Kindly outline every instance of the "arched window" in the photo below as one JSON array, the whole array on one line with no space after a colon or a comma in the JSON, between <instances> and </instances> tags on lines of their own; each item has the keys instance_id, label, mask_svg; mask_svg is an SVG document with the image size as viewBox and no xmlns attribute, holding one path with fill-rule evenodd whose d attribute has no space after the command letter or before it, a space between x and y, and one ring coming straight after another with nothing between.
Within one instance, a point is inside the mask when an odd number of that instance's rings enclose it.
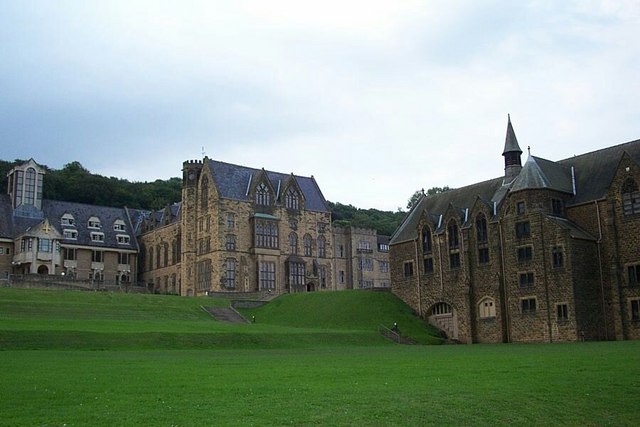
<instances>
[{"instance_id":1,"label":"arched window","mask_svg":"<svg viewBox=\"0 0 640 427\"><path fill-rule=\"evenodd\" d=\"M298 210L299 210L299 195L297 190L293 187L289 187L285 194L285 205L287 209Z\"/></svg>"},{"instance_id":2,"label":"arched window","mask_svg":"<svg viewBox=\"0 0 640 427\"><path fill-rule=\"evenodd\" d=\"M326 255L326 241L324 236L320 236L317 240L318 250L318 256L323 259Z\"/></svg>"},{"instance_id":3,"label":"arched window","mask_svg":"<svg viewBox=\"0 0 640 427\"><path fill-rule=\"evenodd\" d=\"M200 193L201 207L202 209L206 209L208 206L208 199L209 193L208 182L208 178L204 175L201 182L201 195Z\"/></svg>"},{"instance_id":4,"label":"arched window","mask_svg":"<svg viewBox=\"0 0 640 427\"><path fill-rule=\"evenodd\" d=\"M429 227L425 227L422 232L422 243L423 251L424 253L428 253L432 252L432 235L431 231Z\"/></svg>"},{"instance_id":5,"label":"arched window","mask_svg":"<svg viewBox=\"0 0 640 427\"><path fill-rule=\"evenodd\" d=\"M626 216L640 213L640 192L637 183L631 177L625 180L622 186L621 193L622 191L623 209L624 215Z\"/></svg>"},{"instance_id":6,"label":"arched window","mask_svg":"<svg viewBox=\"0 0 640 427\"><path fill-rule=\"evenodd\" d=\"M483 214L479 214L476 219L476 234L478 243L486 243L488 239L487 222L485 217Z\"/></svg>"},{"instance_id":7,"label":"arched window","mask_svg":"<svg viewBox=\"0 0 640 427\"><path fill-rule=\"evenodd\" d=\"M261 183L257 186L256 191L256 204L265 206L269 206L270 204L270 193L269 188L264 184L266 183Z\"/></svg>"},{"instance_id":8,"label":"arched window","mask_svg":"<svg viewBox=\"0 0 640 427\"><path fill-rule=\"evenodd\" d=\"M496 313L494 299L489 297L484 297L480 302L478 306L478 312L480 318L489 318L496 317Z\"/></svg>"},{"instance_id":9,"label":"arched window","mask_svg":"<svg viewBox=\"0 0 640 427\"><path fill-rule=\"evenodd\" d=\"M304 255L307 256L312 256L312 239L310 235L309 234L305 234L303 239L304 249Z\"/></svg>"},{"instance_id":10,"label":"arched window","mask_svg":"<svg viewBox=\"0 0 640 427\"><path fill-rule=\"evenodd\" d=\"M432 315L438 316L441 315L451 315L453 312L452 307L448 304L444 302L440 302L440 303L435 304L432 309Z\"/></svg>"},{"instance_id":11,"label":"arched window","mask_svg":"<svg viewBox=\"0 0 640 427\"><path fill-rule=\"evenodd\" d=\"M293 232L289 234L289 242L290 254L297 254L297 249L298 241L297 234Z\"/></svg>"},{"instance_id":12,"label":"arched window","mask_svg":"<svg viewBox=\"0 0 640 427\"><path fill-rule=\"evenodd\" d=\"M454 249L459 248L459 243L458 226L455 220L450 221L450 222L448 226L448 235L447 235L449 247L450 249Z\"/></svg>"}]
</instances>

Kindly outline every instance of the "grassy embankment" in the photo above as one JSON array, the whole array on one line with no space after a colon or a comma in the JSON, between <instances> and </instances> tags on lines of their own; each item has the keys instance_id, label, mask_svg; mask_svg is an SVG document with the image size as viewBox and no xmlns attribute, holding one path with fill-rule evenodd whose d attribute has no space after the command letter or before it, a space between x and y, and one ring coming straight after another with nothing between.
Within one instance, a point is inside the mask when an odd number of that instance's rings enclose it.
<instances>
[{"instance_id":1,"label":"grassy embankment","mask_svg":"<svg viewBox=\"0 0 640 427\"><path fill-rule=\"evenodd\" d=\"M202 300L191 298L0 289L0 412L2 425L430 425L637 425L640 398L640 342L589 343L529 345L488 345L398 346L379 339L376 334L355 329L362 320L332 318L319 322L323 315L313 309L330 310L321 300L316 308L311 302L298 301L299 314L281 313L276 304L256 310L256 325L221 325L201 310ZM225 343L207 338L227 334L234 338ZM88 333L92 338L72 339L74 332ZM302 345L299 339L302 335L316 337ZM279 326L297 321L303 327ZM282 308L296 301L279 300ZM147 340L140 338L155 333L157 337Z\"/></svg>"}]
</instances>

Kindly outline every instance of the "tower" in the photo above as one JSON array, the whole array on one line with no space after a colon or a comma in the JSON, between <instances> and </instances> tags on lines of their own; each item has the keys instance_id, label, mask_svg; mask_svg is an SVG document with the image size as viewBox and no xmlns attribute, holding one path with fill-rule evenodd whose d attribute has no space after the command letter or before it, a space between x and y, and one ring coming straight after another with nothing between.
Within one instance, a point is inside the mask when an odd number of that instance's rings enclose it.
<instances>
[{"instance_id":1,"label":"tower","mask_svg":"<svg viewBox=\"0 0 640 427\"><path fill-rule=\"evenodd\" d=\"M522 168L521 157L522 151L519 146L513 127L510 120L510 116L508 114L508 122L504 149L502 155L504 156L505 168L504 184L510 184L518 175Z\"/></svg>"},{"instance_id":2,"label":"tower","mask_svg":"<svg viewBox=\"0 0 640 427\"><path fill-rule=\"evenodd\" d=\"M181 283L180 295L192 295L195 289L196 277L195 267L197 244L196 240L197 224L197 213L198 205L197 186L203 165L202 161L194 160L183 162L182 202L181 211L181 236L182 240L181 251Z\"/></svg>"}]
</instances>

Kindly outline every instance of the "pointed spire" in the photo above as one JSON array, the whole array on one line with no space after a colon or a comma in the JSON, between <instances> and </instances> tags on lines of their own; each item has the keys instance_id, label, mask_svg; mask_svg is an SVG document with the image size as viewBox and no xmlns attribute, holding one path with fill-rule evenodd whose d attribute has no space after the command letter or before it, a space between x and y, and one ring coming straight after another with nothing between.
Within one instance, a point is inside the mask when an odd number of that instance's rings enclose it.
<instances>
[{"instance_id":1,"label":"pointed spire","mask_svg":"<svg viewBox=\"0 0 640 427\"><path fill-rule=\"evenodd\" d=\"M514 152L523 153L519 146L513 127L510 120L510 116L508 113L508 124L507 129L503 154L510 152Z\"/></svg>"},{"instance_id":2,"label":"pointed spire","mask_svg":"<svg viewBox=\"0 0 640 427\"><path fill-rule=\"evenodd\" d=\"M504 150L502 154L504 156L505 168L505 178L504 183L507 184L513 182L520 172L522 168L521 157L522 151L519 146L510 118L508 114L508 122Z\"/></svg>"}]
</instances>

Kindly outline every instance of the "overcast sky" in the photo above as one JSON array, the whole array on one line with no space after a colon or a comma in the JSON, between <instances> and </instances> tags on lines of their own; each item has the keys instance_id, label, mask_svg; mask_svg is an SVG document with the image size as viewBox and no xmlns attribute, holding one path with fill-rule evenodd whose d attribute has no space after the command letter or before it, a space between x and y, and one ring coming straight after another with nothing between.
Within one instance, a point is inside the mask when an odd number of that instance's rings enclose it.
<instances>
[{"instance_id":1,"label":"overcast sky","mask_svg":"<svg viewBox=\"0 0 640 427\"><path fill-rule=\"evenodd\" d=\"M528 145L533 155L555 160L640 138L640 4L637 0L585 1L395 1L159 1L0 1L0 159L32 158L55 169L76 160L93 172L141 182L180 176L181 162L206 156L225 162L314 177L328 200L364 208L403 209L414 190L436 186L458 187L503 175L503 148L509 112L525 160Z\"/></svg>"}]
</instances>

